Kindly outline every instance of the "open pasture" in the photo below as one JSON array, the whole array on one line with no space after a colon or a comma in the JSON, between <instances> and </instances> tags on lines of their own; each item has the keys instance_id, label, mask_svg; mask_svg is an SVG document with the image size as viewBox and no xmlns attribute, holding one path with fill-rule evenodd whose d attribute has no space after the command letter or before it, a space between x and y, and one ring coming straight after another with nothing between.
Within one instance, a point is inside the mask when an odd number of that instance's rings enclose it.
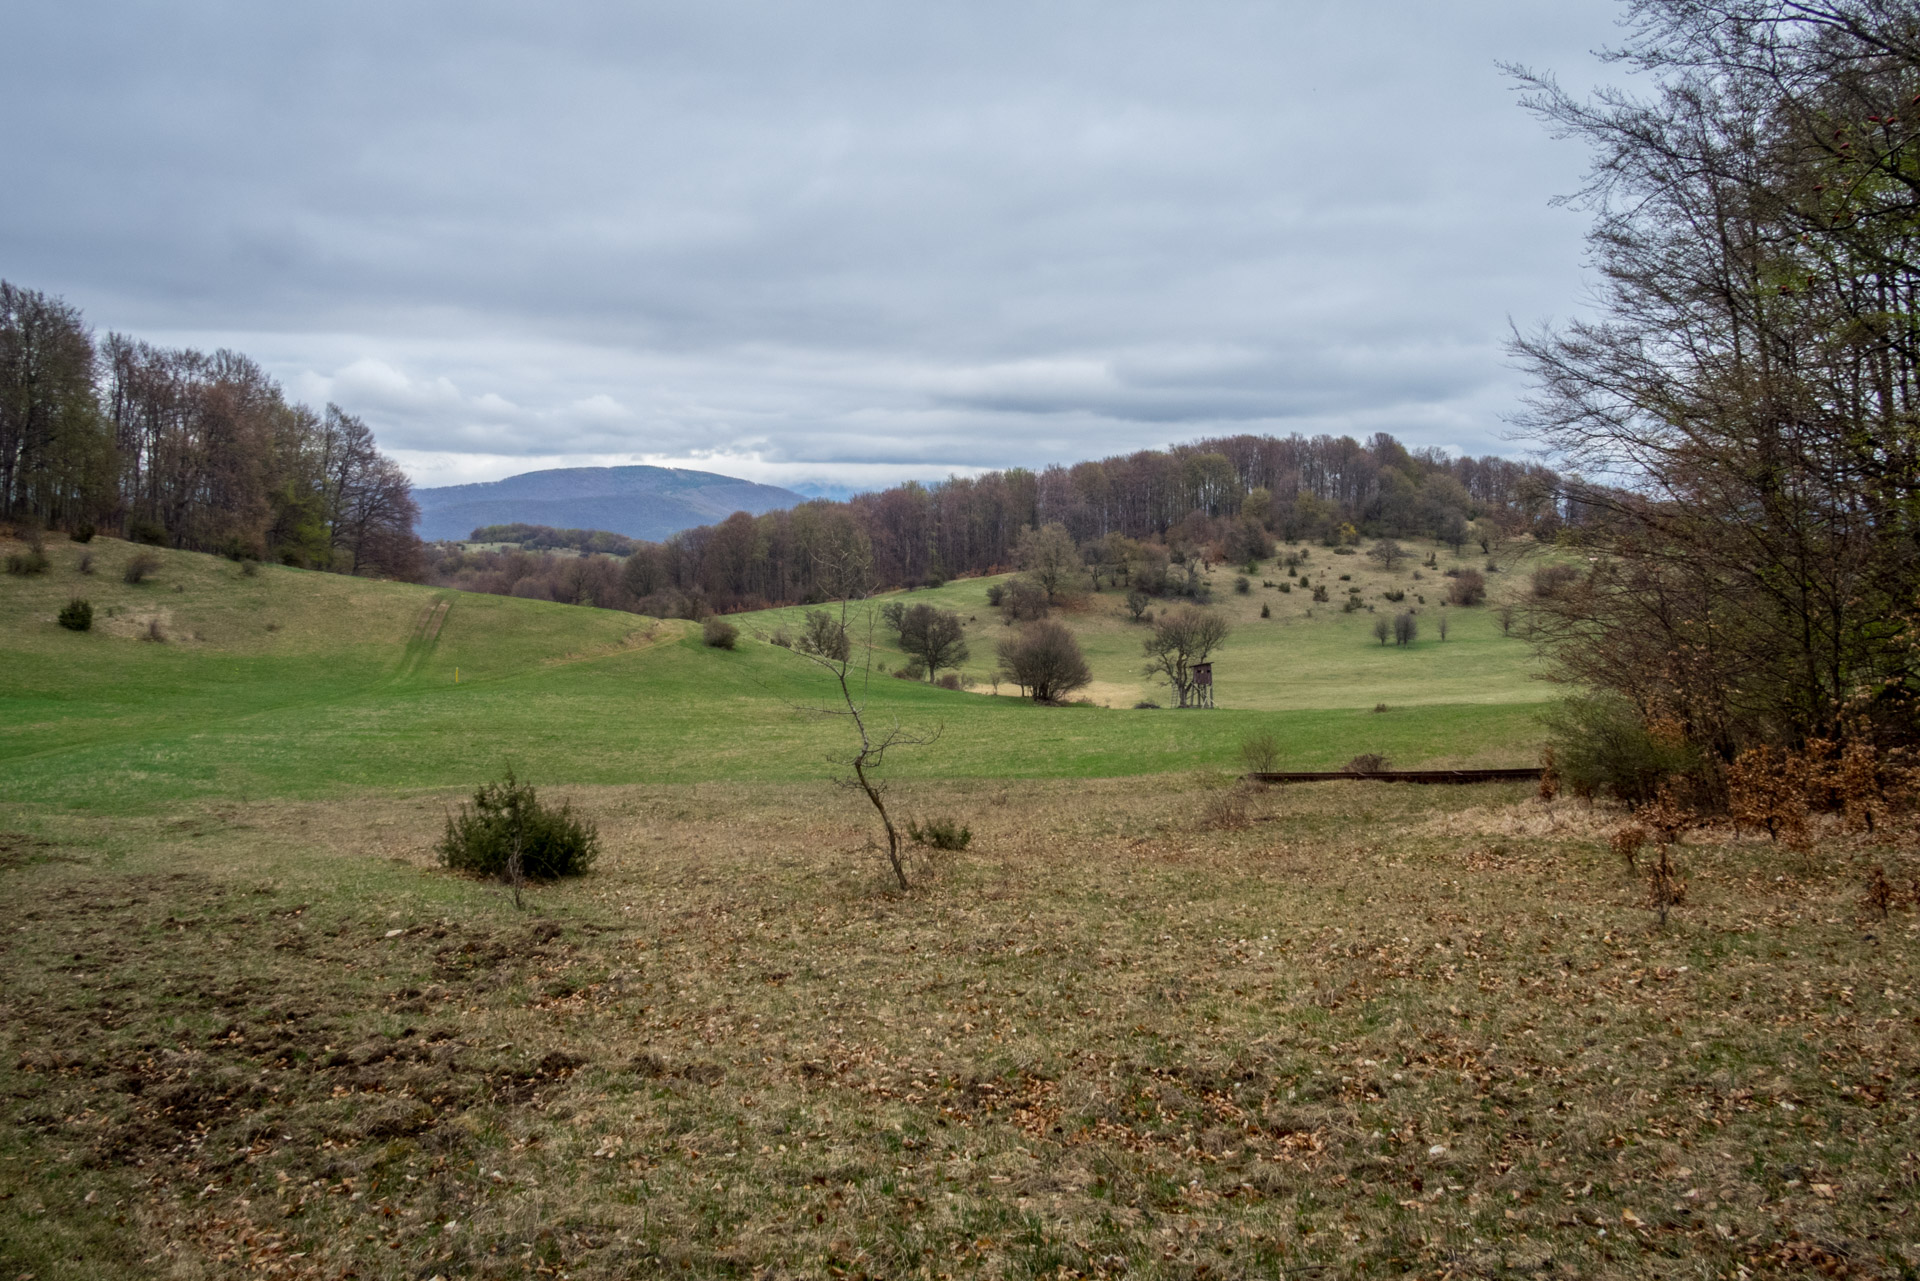
<instances>
[{"instance_id":1,"label":"open pasture","mask_svg":"<svg viewBox=\"0 0 1920 1281\"><path fill-rule=\"evenodd\" d=\"M139 549L103 537L86 546L53 542L49 574L0 580L0 620L9 648L0 686L0 800L112 810L165 805L189 796L251 798L466 786L511 762L536 781L603 784L649 781L824 779L840 727L809 712L830 702L830 686L806 660L763 641L799 611L736 616L747 638L733 653L703 647L694 626L615 612L366 581L263 565L252 575L220 558L165 551L147 583L122 583L121 568ZM1281 768L1334 768L1361 752L1381 752L1402 765L1531 765L1539 735L1533 709L1548 687L1527 677L1525 644L1503 635L1483 609L1456 624L1453 637L1404 651L1376 646L1364 633L1366 614L1257 619L1258 598L1223 589L1219 608L1247 614L1220 660L1220 710L1207 714L1130 709L1148 689L1138 671L1139 625L1123 620L1115 592L1089 597L1068 619L1083 636L1098 680L1124 707L1035 708L1004 692L951 692L875 675L869 696L880 717L942 732L937 747L898 755L892 767L904 778L1101 777L1237 764L1238 744L1252 732L1273 731L1282 743ZM950 603L973 616L971 671L983 671L1004 628L985 604L983 579L898 598ZM76 634L56 627L53 615L76 593L95 603L95 630ZM882 650L879 666L899 666L899 654Z\"/></svg>"},{"instance_id":2,"label":"open pasture","mask_svg":"<svg viewBox=\"0 0 1920 1281\"><path fill-rule=\"evenodd\" d=\"M563 789L601 822L607 850L592 876L533 892L523 912L503 890L437 871L429 853L448 797L189 803L145 819L54 815L4 847L0 1250L14 1275L216 1277L998 1277L1910 1275L1916 1260L1916 932L1912 913L1863 917L1852 863L1841 853L1791 860L1759 841L1718 841L1683 851L1690 901L1661 932L1603 840L1609 816L1522 790L1323 784L1234 796L1221 779L1188 775L1155 780L914 783L902 808L966 820L972 848L917 860L912 892L889 894L853 798L814 785L729 783Z\"/></svg>"}]
</instances>

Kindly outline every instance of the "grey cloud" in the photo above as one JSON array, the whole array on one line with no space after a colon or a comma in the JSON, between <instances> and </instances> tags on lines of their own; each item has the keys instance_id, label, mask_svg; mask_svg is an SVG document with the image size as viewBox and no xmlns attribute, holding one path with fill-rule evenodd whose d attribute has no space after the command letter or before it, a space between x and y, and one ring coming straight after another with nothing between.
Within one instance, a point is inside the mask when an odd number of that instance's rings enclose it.
<instances>
[{"instance_id":1,"label":"grey cloud","mask_svg":"<svg viewBox=\"0 0 1920 1281\"><path fill-rule=\"evenodd\" d=\"M1569 312L1578 294L1578 222L1546 200L1573 185L1582 161L1517 112L1494 60L1529 60L1583 77L1617 10L1609 0L1348 6L1212 3L914 6L850 3L329 4L299 8L188 0L166 5L32 5L8 19L16 57L0 89L0 156L15 194L0 204L0 276L68 295L99 326L252 351L302 394L339 399L436 483L473 458L719 457L786 465L1030 466L1223 430L1395 430L1416 442L1499 449L1499 417L1521 390L1499 351L1506 320Z\"/></svg>"}]
</instances>

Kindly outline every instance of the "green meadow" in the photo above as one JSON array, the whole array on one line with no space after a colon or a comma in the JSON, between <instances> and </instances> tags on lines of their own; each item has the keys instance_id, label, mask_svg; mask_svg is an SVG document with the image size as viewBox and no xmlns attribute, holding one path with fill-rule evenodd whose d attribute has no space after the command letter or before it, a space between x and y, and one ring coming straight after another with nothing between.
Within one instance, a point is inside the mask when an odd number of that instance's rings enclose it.
<instances>
[{"instance_id":1,"label":"green meadow","mask_svg":"<svg viewBox=\"0 0 1920 1281\"><path fill-rule=\"evenodd\" d=\"M846 725L819 713L834 693L821 671L769 639L798 620L798 609L734 616L744 635L734 651L711 650L687 622L261 566L252 574L216 557L161 550L159 570L144 585L122 582L133 548L104 538L89 545L52 544L50 573L0 579L0 628L8 638L0 685L0 801L112 810L200 796L317 798L356 790L461 787L510 763L537 780L575 784L804 780L827 777ZM1231 570L1217 570L1216 608L1235 616L1235 635L1217 657L1217 709L1208 714L1132 707L1165 694L1140 673L1140 625L1125 616L1118 591L1089 594L1066 614L1094 667L1093 705L1036 707L989 683L996 642L1007 632L985 597L990 580L965 580L898 598L952 607L969 618L971 690L954 692L888 676L903 660L861 613L888 599L854 606L854 632L875 647L867 700L878 715L940 736L888 762L900 778L1088 778L1235 766L1243 737L1270 731L1283 742L1283 768L1324 768L1374 750L1401 764L1525 764L1536 756L1536 706L1552 687L1532 679L1528 646L1507 636L1489 607L1453 610L1448 641L1438 639L1438 608L1413 648L1374 643L1371 614L1312 605L1307 590L1233 592ZM1407 577L1320 552L1314 567L1353 573L1369 594ZM97 613L93 632L62 631L53 617L72 595L88 596Z\"/></svg>"},{"instance_id":2,"label":"green meadow","mask_svg":"<svg viewBox=\"0 0 1920 1281\"><path fill-rule=\"evenodd\" d=\"M1494 574L1495 605L1440 614L1438 577L1313 550L1308 572L1336 604L1217 571L1213 596L1235 631L1217 658L1218 710L1159 710L1118 591L1087 595L1066 610L1096 674L1086 705L1036 708L987 680L1004 629L977 579L900 597L952 606L970 620L966 691L890 677L903 661L856 605L872 714L939 737L887 758L895 816L964 825L964 849L909 848L906 890L886 876L864 799L829 784L850 732L821 670L772 640L800 611L742 615L737 649L708 648L694 624L163 553L149 582L124 582L133 546L52 544L50 571L0 585L0 1277L433 1281L646 1276L1194 1281L1204 1277L1913 1275L1915 919L1860 907L1862 860L1915 884L1911 855L1825 824L1819 849L1790 855L1757 832L1692 833L1677 851L1687 899L1664 926L1609 842L1624 812L1521 785L1409 787L1381 782L1236 784L1242 740L1271 730L1286 766L1325 767L1376 751L1403 765L1535 761L1544 684L1498 614L1525 574ZM435 852L449 804L508 765L595 823L602 849L590 875L516 892L446 871ZM1426 594L1417 644L1380 647L1371 624ZM93 631L63 631L54 616L76 594L94 603Z\"/></svg>"},{"instance_id":3,"label":"green meadow","mask_svg":"<svg viewBox=\"0 0 1920 1281\"><path fill-rule=\"evenodd\" d=\"M819 714L834 692L818 668L769 639L799 621L796 608L733 616L744 634L737 650L710 649L687 622L261 566L255 572L204 554L159 552L160 569L144 584L121 581L132 546L103 538L87 546L53 543L48 574L0 579L0 629L8 639L0 687L0 801L104 810L159 805L194 796L321 797L373 789L435 789L465 785L510 763L534 779L586 784L717 780L797 781L828 776L846 725ZM1237 766L1239 743L1266 730L1282 741L1282 768L1334 767L1362 752L1382 752L1397 764L1527 764L1536 756L1535 706L1553 687L1532 678L1528 646L1503 633L1492 609L1452 610L1444 642L1436 606L1422 611L1423 635L1413 647L1378 646L1370 633L1375 614L1313 605L1306 589L1233 591L1233 570L1215 570L1215 606L1234 617L1235 633L1216 659L1218 709L1208 712L1134 708L1168 696L1140 672L1142 626L1126 618L1119 590L1085 596L1063 615L1081 637L1095 675L1089 705L1038 708L989 683L996 642L1007 633L978 578L897 597L958 609L968 620L970 690L948 691L885 675L904 663L864 613L888 599L854 606L853 631L874 649L866 699L881 719L939 733L938 743L897 754L888 764L899 778L1106 777ZM1344 594L1343 572L1367 593L1419 587L1406 567L1389 576L1363 560L1314 551L1310 572ZM95 629L79 634L57 627L53 615L76 594L94 603Z\"/></svg>"}]
</instances>

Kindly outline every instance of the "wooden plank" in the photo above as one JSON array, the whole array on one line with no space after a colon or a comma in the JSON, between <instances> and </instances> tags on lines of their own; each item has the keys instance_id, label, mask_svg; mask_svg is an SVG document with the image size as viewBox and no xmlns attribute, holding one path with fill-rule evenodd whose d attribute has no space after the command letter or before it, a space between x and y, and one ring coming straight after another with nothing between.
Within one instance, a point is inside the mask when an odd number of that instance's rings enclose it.
<instances>
[{"instance_id":1,"label":"wooden plank","mask_svg":"<svg viewBox=\"0 0 1920 1281\"><path fill-rule=\"evenodd\" d=\"M1242 776L1247 780L1268 783L1335 781L1381 781L1431 784L1538 781L1544 773L1540 767L1527 768L1485 769L1403 770L1367 772L1337 771L1254 772Z\"/></svg>"}]
</instances>

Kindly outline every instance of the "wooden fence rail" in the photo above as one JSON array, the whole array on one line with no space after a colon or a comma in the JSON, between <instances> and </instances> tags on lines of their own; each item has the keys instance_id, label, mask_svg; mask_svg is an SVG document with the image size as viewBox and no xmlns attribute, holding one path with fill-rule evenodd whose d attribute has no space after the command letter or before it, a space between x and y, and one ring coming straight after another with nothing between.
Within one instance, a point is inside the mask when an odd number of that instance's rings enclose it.
<instances>
[{"instance_id":1,"label":"wooden fence rail","mask_svg":"<svg viewBox=\"0 0 1920 1281\"><path fill-rule=\"evenodd\" d=\"M1252 772L1242 776L1248 780L1269 783L1336 781L1381 781L1429 784L1450 784L1535 781L1542 777L1543 771L1540 767L1527 768L1483 769L1397 770L1366 772L1339 770L1331 771Z\"/></svg>"}]
</instances>

